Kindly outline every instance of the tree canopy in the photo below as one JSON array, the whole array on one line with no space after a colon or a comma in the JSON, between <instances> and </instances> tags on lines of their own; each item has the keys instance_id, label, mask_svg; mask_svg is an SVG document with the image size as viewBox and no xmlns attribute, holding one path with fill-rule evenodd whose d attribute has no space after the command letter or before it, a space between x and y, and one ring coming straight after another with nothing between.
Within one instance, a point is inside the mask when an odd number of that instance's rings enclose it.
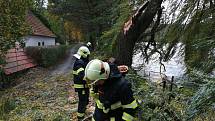
<instances>
[{"instance_id":1,"label":"tree canopy","mask_svg":"<svg viewBox=\"0 0 215 121\"><path fill-rule=\"evenodd\" d=\"M14 46L16 41L21 41L21 38L29 32L29 28L25 21L25 19L27 12L28 8L32 5L32 1L30 0L19 0L13 1L15 0L10 1L0 0L0 16L1 14L0 21L0 56L3 56L3 53L9 49Z\"/></svg>"}]
</instances>

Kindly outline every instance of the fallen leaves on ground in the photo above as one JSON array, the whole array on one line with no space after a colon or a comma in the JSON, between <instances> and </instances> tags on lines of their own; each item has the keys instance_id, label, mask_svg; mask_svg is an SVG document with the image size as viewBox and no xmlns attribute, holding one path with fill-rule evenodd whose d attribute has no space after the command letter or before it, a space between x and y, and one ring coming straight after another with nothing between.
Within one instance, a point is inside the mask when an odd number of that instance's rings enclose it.
<instances>
[{"instance_id":1,"label":"fallen leaves on ground","mask_svg":"<svg viewBox=\"0 0 215 121\"><path fill-rule=\"evenodd\" d=\"M67 74L57 75L51 75L49 71L45 69L41 68L34 68L24 75L16 80L21 83L14 87L3 92L1 92L2 96L0 96L0 120L11 121L77 121L76 115L78 99L71 85L71 76ZM87 111L87 115L91 115L93 111L93 107ZM88 108L94 105L91 100Z\"/></svg>"}]
</instances>

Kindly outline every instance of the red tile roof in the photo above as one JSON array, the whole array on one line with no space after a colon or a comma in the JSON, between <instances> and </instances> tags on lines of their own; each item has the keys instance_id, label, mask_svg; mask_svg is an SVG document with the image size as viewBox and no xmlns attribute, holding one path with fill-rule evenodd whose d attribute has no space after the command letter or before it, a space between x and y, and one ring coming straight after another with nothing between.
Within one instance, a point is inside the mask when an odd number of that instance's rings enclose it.
<instances>
[{"instance_id":1,"label":"red tile roof","mask_svg":"<svg viewBox=\"0 0 215 121\"><path fill-rule=\"evenodd\" d=\"M40 21L31 11L29 11L27 16L26 19L27 23L32 27L32 35L40 36L55 37L56 37L56 35Z\"/></svg>"},{"instance_id":2,"label":"red tile roof","mask_svg":"<svg viewBox=\"0 0 215 121\"><path fill-rule=\"evenodd\" d=\"M27 56L25 52L22 48L18 48L20 49L11 49L7 52L6 57L6 65L3 66L5 74L7 75L23 70L34 67L38 64L35 64L32 59Z\"/></svg>"}]
</instances>

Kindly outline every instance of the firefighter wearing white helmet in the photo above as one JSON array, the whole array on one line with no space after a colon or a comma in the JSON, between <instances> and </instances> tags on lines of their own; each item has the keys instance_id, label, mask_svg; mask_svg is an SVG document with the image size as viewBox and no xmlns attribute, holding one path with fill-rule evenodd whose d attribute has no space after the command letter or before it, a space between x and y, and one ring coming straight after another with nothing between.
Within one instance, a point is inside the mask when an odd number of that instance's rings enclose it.
<instances>
[{"instance_id":1,"label":"firefighter wearing white helmet","mask_svg":"<svg viewBox=\"0 0 215 121\"><path fill-rule=\"evenodd\" d=\"M92 45L91 42L89 42L85 45L90 46Z\"/></svg>"},{"instance_id":2,"label":"firefighter wearing white helmet","mask_svg":"<svg viewBox=\"0 0 215 121\"><path fill-rule=\"evenodd\" d=\"M85 73L85 78L86 76L88 80L92 80L93 82L90 83L93 84L97 82L99 80L103 80L108 79L110 72L110 68L108 63L107 62L103 62L100 60L96 59L91 61L90 61L88 65L86 67L87 72L86 70Z\"/></svg>"},{"instance_id":3,"label":"firefighter wearing white helmet","mask_svg":"<svg viewBox=\"0 0 215 121\"><path fill-rule=\"evenodd\" d=\"M81 57L86 58L90 55L90 52L88 48L84 46L82 46L78 49L77 54L73 55L77 58L80 59Z\"/></svg>"},{"instance_id":4,"label":"firefighter wearing white helmet","mask_svg":"<svg viewBox=\"0 0 215 121\"><path fill-rule=\"evenodd\" d=\"M96 104L96 108L93 117L93 121L122 121L124 120L129 121L136 120L135 115L138 107L137 102L134 98L133 95L131 88L131 84L125 79L119 71L117 65L113 63L109 63L101 61L101 60L96 59L91 61L87 64L85 71L85 77L86 79L90 84L92 88L91 92L94 97Z\"/></svg>"},{"instance_id":5,"label":"firefighter wearing white helmet","mask_svg":"<svg viewBox=\"0 0 215 121\"><path fill-rule=\"evenodd\" d=\"M78 94L79 101L78 104L78 112L77 114L78 120L82 120L84 118L85 114L86 106L88 105L89 101L89 90L88 85L87 85L85 80L84 79L84 72L85 68L89 61L89 58L90 52L88 48L84 46L82 46L78 49L77 54L74 55L74 56L76 59L73 67L74 85L75 90Z\"/></svg>"},{"instance_id":6,"label":"firefighter wearing white helmet","mask_svg":"<svg viewBox=\"0 0 215 121\"><path fill-rule=\"evenodd\" d=\"M88 48L91 52L93 50L92 45L92 43L91 42L87 42L86 47L88 47Z\"/></svg>"}]
</instances>

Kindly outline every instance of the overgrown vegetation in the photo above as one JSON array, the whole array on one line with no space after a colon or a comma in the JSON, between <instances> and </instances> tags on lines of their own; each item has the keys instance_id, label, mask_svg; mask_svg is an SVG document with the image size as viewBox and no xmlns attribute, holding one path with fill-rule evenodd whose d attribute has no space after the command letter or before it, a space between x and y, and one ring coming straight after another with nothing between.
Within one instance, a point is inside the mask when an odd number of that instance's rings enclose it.
<instances>
[{"instance_id":1,"label":"overgrown vegetation","mask_svg":"<svg viewBox=\"0 0 215 121\"><path fill-rule=\"evenodd\" d=\"M214 109L215 101L215 96L214 98L215 93L214 88L215 83L215 78L204 74L204 73L197 71L193 71L191 77L188 81L187 83L190 83L194 85L192 86L196 88L196 85L200 86L196 89L196 90L193 97L192 96L186 104L187 105L188 105L186 109L186 119L189 120L193 119L196 120L203 120L210 121L215 120L214 116L215 114L215 107Z\"/></svg>"},{"instance_id":2,"label":"overgrown vegetation","mask_svg":"<svg viewBox=\"0 0 215 121\"><path fill-rule=\"evenodd\" d=\"M17 78L21 76L21 75L27 71L28 70L21 71L13 74L7 75L5 73L3 69L0 69L0 90L5 90L6 89L14 86L18 83L20 83L16 81Z\"/></svg>"},{"instance_id":3,"label":"overgrown vegetation","mask_svg":"<svg viewBox=\"0 0 215 121\"><path fill-rule=\"evenodd\" d=\"M61 46L45 47L27 47L26 50L27 55L28 55L33 58L36 62L38 64L41 66L45 67L49 67L54 65L61 60L64 59L67 54L68 50L69 47L64 45L59 45Z\"/></svg>"},{"instance_id":4,"label":"overgrown vegetation","mask_svg":"<svg viewBox=\"0 0 215 121\"><path fill-rule=\"evenodd\" d=\"M204 79L206 84L202 84L199 88L192 88L196 85L194 85L192 79L197 77L190 77L190 79L186 79L182 84L182 82L176 85L178 86L173 85L173 89L170 91L170 85L172 85L167 83L166 88L163 88L163 83L157 83L149 82L145 79L132 72L126 76L132 82L134 94L139 101L140 104L139 117L140 120L147 120L147 121L151 120L174 121L192 120L197 121L210 121L214 120L214 106L215 102L214 93L215 95L214 86L214 78L209 78ZM204 75L199 75L197 76L201 77Z\"/></svg>"},{"instance_id":5,"label":"overgrown vegetation","mask_svg":"<svg viewBox=\"0 0 215 121\"><path fill-rule=\"evenodd\" d=\"M1 99L0 102L0 116L1 116L0 120L5 120L9 118L7 115L9 112L10 114L10 111L14 110L16 108L16 104L14 99L4 98L6 99Z\"/></svg>"}]
</instances>

